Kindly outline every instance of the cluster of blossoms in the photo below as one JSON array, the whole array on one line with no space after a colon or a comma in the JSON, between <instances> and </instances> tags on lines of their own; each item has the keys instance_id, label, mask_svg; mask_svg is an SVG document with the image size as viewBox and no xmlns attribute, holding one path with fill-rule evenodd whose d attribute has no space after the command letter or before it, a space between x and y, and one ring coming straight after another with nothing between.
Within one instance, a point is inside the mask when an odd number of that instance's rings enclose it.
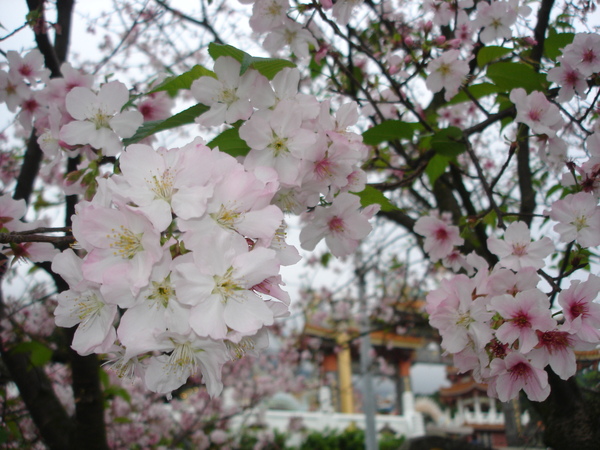
<instances>
[{"instance_id":1,"label":"cluster of blossoms","mask_svg":"<svg viewBox=\"0 0 600 450\"><path fill-rule=\"evenodd\" d=\"M472 371L476 381L488 383L488 394L504 401L515 398L522 389L531 400L542 401L549 395L547 365L563 380L573 376L576 370L575 351L595 348L600 342L600 304L594 302L600 291L600 277L588 273L583 280L572 279L568 288L561 290L554 283L551 292L544 292L541 287L552 277L539 275L546 269L545 258L558 249L548 236L532 242L530 230L524 222L514 222L507 227L503 239L489 238L486 247L499 258L498 263L492 267L481 257L461 254L458 248L464 241L457 226L452 225L449 216L434 213L418 219L413 230L424 237L423 248L434 262L440 260L447 268L468 273L454 276L428 295L426 309L430 317L430 324L439 330L443 348L454 357L454 363L461 372ZM573 245L577 250L598 247L600 243L600 143L597 124L586 140L587 159L579 164L568 158L568 143L558 135L566 125L558 107L541 92L515 88L509 94L516 108L515 122L525 124L538 139L540 159L551 167L568 170L562 175L563 198L554 201L544 214L555 222L553 228L560 243ZM600 72L600 37L587 33L578 33L557 59L559 66L549 70L547 78L559 87L556 102L569 102L575 95L586 96L587 79ZM458 52L451 50L429 64L436 70L428 79L428 87L435 92L442 76L452 77L450 98L455 93L461 69ZM478 4L478 13L502 2L495 2L490 6L485 3ZM550 303L558 290L558 306Z\"/></svg>"},{"instance_id":2,"label":"cluster of blossoms","mask_svg":"<svg viewBox=\"0 0 600 450\"><path fill-rule=\"evenodd\" d=\"M245 121L238 133L251 149L240 161L216 148L210 149L200 137L180 148L155 148L145 144L123 145L122 139L132 137L143 122L167 116L170 102L155 94L138 105L139 110L124 109L130 98L126 85L114 80L93 91L93 78L62 65L67 78L48 80L37 51L29 54L15 70L34 74L29 79L46 86L35 91L33 81L23 85L39 100L27 123L36 127L41 148L54 165L65 156L82 155L81 169L66 178L80 183L66 192L87 194L87 200L77 204L72 227L80 252L69 249L55 256L51 268L68 282L70 289L59 294L55 315L57 326L77 327L72 346L80 354L113 354L111 365L122 375L139 375L149 390L168 394L200 370L211 396L222 391L221 368L226 362L267 346L265 326L288 314L289 296L281 287L280 266L297 263L300 257L296 249L286 244L284 212L303 214L306 224L300 237L304 248L312 250L323 237L335 256L349 255L372 228L368 222L377 209L374 205L362 211L359 198L349 193L364 190L366 176L359 166L367 153L360 136L346 130L359 119L356 104L345 104L332 116L329 101L320 103L313 97L298 93L299 70L283 69L270 81L253 69L241 74L241 64L229 56L216 59L214 76L199 77L191 87L192 95L209 109L196 120L206 127ZM13 109L19 104L23 115L26 96L7 86L5 99ZM118 173L91 177L82 174L101 174L100 161L118 157ZM9 207L24 209L17 214L10 211L3 215L9 225L24 214L25 203L10 203ZM19 95L20 103L7 93ZM14 75L2 73L10 81Z\"/></svg>"},{"instance_id":3,"label":"cluster of blossoms","mask_svg":"<svg viewBox=\"0 0 600 450\"><path fill-rule=\"evenodd\" d=\"M474 274L470 277L462 273L442 282L442 286L428 295L426 309L430 316L430 324L439 330L443 348L454 356L454 363L461 372L472 371L476 381L488 383L488 394L504 401L514 398L522 388L531 400L542 401L549 395L548 377L544 369L548 364L561 379L567 379L575 374L576 368L574 349L593 349L600 341L600 304L593 303L600 290L600 277L591 274L586 281L572 280L570 287L560 292L558 302L562 310L552 313L549 296L538 287L542 280L536 270L543 265L543 259L554 249L546 239L531 243L527 226L522 222L515 222L508 227L504 240L490 238L490 248L501 260L492 268L480 257L469 255L466 260ZM563 317L558 322L556 316Z\"/></svg>"},{"instance_id":4,"label":"cluster of blossoms","mask_svg":"<svg viewBox=\"0 0 600 450\"><path fill-rule=\"evenodd\" d=\"M548 376L544 369L548 365L563 380L573 376L576 370L575 351L595 348L600 342L600 304L594 302L600 291L600 277L589 273L584 280L572 280L570 286L558 294L558 308L553 309L550 299L554 291L547 293L540 288L545 283L538 272L546 267L544 259L556 250L554 242L547 236L532 242L530 230L524 222L514 222L507 227L503 239L488 238L487 248L500 259L491 269L483 258L473 255L463 256L457 247L463 244L458 227L451 224L448 217L433 214L419 219L413 229L424 238L424 247L433 261L440 260L455 271L465 270L469 275L461 274L442 282L442 286L428 294L426 310L430 316L430 324L440 331L443 349L454 355L454 364L463 372L472 371L478 381L488 383L488 393L504 401L514 398L522 388L531 400L542 401L549 395ZM589 158L580 165L569 164L570 171L563 175L563 187L569 194L553 202L546 215L555 222L553 229L562 243L575 245L579 250L600 246L600 149L597 132L587 139ZM546 99L514 91L511 97L517 100L517 120L529 124L534 133L550 134L559 128L552 125L563 120ZM531 114L526 112L526 108L551 116L545 124L531 123ZM523 95L523 103L518 103L518 95Z\"/></svg>"},{"instance_id":5,"label":"cluster of blossoms","mask_svg":"<svg viewBox=\"0 0 600 450\"><path fill-rule=\"evenodd\" d=\"M365 187L366 175L360 167L368 152L359 135L347 130L358 121L358 111L355 102L341 105L336 114L331 114L329 101L319 102L315 97L297 92L300 76L298 69L286 68L277 73L271 81L252 69L240 76L241 63L229 57L220 57L215 63L216 79L208 76L201 77L192 84L191 90L196 99L211 108L196 120L205 126L246 121L239 127L239 136L251 147L244 161L244 167L251 171L267 167L276 171L279 187L273 201L285 212L301 214L306 223L300 235L301 246L312 251L320 240L325 239L332 253L339 257L350 254L371 229L368 221L377 210L375 205L361 210L359 198L349 192L361 192ZM331 203L330 207L320 208L323 203Z\"/></svg>"}]
</instances>

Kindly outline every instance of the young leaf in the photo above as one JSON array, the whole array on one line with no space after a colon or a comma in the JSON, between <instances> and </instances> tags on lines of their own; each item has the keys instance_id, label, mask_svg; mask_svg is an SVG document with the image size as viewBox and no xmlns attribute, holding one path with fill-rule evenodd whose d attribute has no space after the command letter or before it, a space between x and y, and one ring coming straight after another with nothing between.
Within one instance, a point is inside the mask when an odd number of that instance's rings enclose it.
<instances>
[{"instance_id":1,"label":"young leaf","mask_svg":"<svg viewBox=\"0 0 600 450\"><path fill-rule=\"evenodd\" d=\"M193 81L203 76L208 76L216 78L216 75L211 71L199 65L195 65L192 69L178 76L167 78L159 85L147 93L150 94L162 91L166 91L172 97L174 97L180 89L190 89Z\"/></svg>"},{"instance_id":2,"label":"young leaf","mask_svg":"<svg viewBox=\"0 0 600 450\"><path fill-rule=\"evenodd\" d=\"M153 121L145 122L136 132L134 136L123 140L124 147L136 143L145 138L162 131L193 123L196 118L209 109L208 107L202 104L197 104L164 120Z\"/></svg>"},{"instance_id":3,"label":"young leaf","mask_svg":"<svg viewBox=\"0 0 600 450\"><path fill-rule=\"evenodd\" d=\"M483 67L489 63L513 51L514 49L497 46L489 46L481 48L477 54L477 63L479 67Z\"/></svg>"},{"instance_id":4,"label":"young leaf","mask_svg":"<svg viewBox=\"0 0 600 450\"><path fill-rule=\"evenodd\" d=\"M223 132L208 143L208 147L213 148L218 146L219 150L230 155L235 157L240 156L245 156L250 150L250 148L244 140L239 137L239 132L238 128L230 128Z\"/></svg>"},{"instance_id":5,"label":"young leaf","mask_svg":"<svg viewBox=\"0 0 600 450\"><path fill-rule=\"evenodd\" d=\"M544 55L548 58L552 60L556 60L556 58L562 54L562 49L571 43L574 39L575 33L557 33L552 29L550 29L549 36L544 42Z\"/></svg>"},{"instance_id":6,"label":"young leaf","mask_svg":"<svg viewBox=\"0 0 600 450\"><path fill-rule=\"evenodd\" d=\"M491 79L500 89L507 91L520 87L525 89L529 93L535 90L543 90L546 83L545 75L536 72L532 67L523 63L503 62L498 62L487 67L487 77Z\"/></svg>"},{"instance_id":7,"label":"young leaf","mask_svg":"<svg viewBox=\"0 0 600 450\"><path fill-rule=\"evenodd\" d=\"M468 96L464 91L461 91L448 102L448 105L461 103L471 101L471 97L477 99L496 93L498 93L499 90L497 86L491 83L484 82L479 84L468 86L466 88L471 96L472 97Z\"/></svg>"},{"instance_id":8,"label":"young leaf","mask_svg":"<svg viewBox=\"0 0 600 450\"><path fill-rule=\"evenodd\" d=\"M26 342L23 342L14 347L13 351L17 353L30 353L30 360L31 364L35 367L40 367L44 365L49 362L52 356L52 350L43 344L37 341L30 341Z\"/></svg>"},{"instance_id":9,"label":"young leaf","mask_svg":"<svg viewBox=\"0 0 600 450\"><path fill-rule=\"evenodd\" d=\"M363 191L356 193L352 193L359 197L361 202L361 206L364 207L374 204L378 204L381 206L381 210L386 212L398 210L398 208L390 202L390 201L382 192L371 186L367 185Z\"/></svg>"},{"instance_id":10,"label":"young leaf","mask_svg":"<svg viewBox=\"0 0 600 450\"><path fill-rule=\"evenodd\" d=\"M211 57L215 60L222 56L229 56L234 58L241 64L240 75L243 75L248 68L253 68L266 77L266 78L271 79L281 70L286 67L296 67L296 65L290 61L274 58L270 58L254 57L249 54L229 45L224 45L213 43L211 43L208 50Z\"/></svg>"},{"instance_id":11,"label":"young leaf","mask_svg":"<svg viewBox=\"0 0 600 450\"><path fill-rule=\"evenodd\" d=\"M440 154L435 154L431 159L425 169L425 173L426 173L432 186L434 185L436 180L444 173L448 165L451 160L451 158L444 156Z\"/></svg>"},{"instance_id":12,"label":"young leaf","mask_svg":"<svg viewBox=\"0 0 600 450\"><path fill-rule=\"evenodd\" d=\"M405 139L410 140L419 125L418 123L403 122L399 120L387 120L367 130L362 134L364 143L368 145L376 145L382 142L390 141L398 139Z\"/></svg>"},{"instance_id":13,"label":"young leaf","mask_svg":"<svg viewBox=\"0 0 600 450\"><path fill-rule=\"evenodd\" d=\"M438 154L451 158L459 155L465 151L466 147L462 140L463 139L462 132L458 127L449 127L439 131L432 137L431 144L432 149Z\"/></svg>"}]
</instances>

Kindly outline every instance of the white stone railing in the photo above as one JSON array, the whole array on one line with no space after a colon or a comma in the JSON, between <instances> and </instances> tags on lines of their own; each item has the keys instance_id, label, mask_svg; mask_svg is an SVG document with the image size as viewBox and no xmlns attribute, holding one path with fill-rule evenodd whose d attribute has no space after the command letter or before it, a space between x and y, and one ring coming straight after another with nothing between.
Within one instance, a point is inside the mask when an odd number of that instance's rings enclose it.
<instances>
[{"instance_id":1,"label":"white stone railing","mask_svg":"<svg viewBox=\"0 0 600 450\"><path fill-rule=\"evenodd\" d=\"M295 422L293 429L302 428L307 431L344 430L350 427L365 428L365 416L361 414L348 414L325 411L304 411L270 410L257 408L247 411L233 418L231 424L232 428L240 430L244 428L258 424L268 427L272 431L289 432L291 421ZM392 431L398 436L404 436L408 438L416 437L425 435L424 419L422 414L414 410L414 400L411 392L404 392L403 397L403 405L406 412L402 415L376 415L376 428L379 433L385 429Z\"/></svg>"}]
</instances>

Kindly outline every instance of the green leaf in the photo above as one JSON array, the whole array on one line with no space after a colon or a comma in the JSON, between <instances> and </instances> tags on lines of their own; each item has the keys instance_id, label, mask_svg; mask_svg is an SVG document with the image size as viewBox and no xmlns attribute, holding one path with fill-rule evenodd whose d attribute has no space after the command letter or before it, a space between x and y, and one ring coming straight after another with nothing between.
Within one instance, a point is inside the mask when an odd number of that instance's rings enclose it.
<instances>
[{"instance_id":1,"label":"green leaf","mask_svg":"<svg viewBox=\"0 0 600 450\"><path fill-rule=\"evenodd\" d=\"M229 56L234 58L241 64L240 75L244 74L248 68L253 68L269 79L273 79L276 74L284 68L289 67L293 68L297 66L290 61L274 58L270 58L254 57L243 51L229 45L224 45L211 43L208 50L211 57L215 60L223 56Z\"/></svg>"},{"instance_id":2,"label":"green leaf","mask_svg":"<svg viewBox=\"0 0 600 450\"><path fill-rule=\"evenodd\" d=\"M458 156L466 150L466 147L463 138L462 131L456 127L448 127L448 128L441 130L433 135L431 142L431 147L436 153L450 158Z\"/></svg>"},{"instance_id":3,"label":"green leaf","mask_svg":"<svg viewBox=\"0 0 600 450\"><path fill-rule=\"evenodd\" d=\"M500 92L497 86L491 83L484 82L476 85L468 86L466 88L473 98L478 99L484 97L488 95L494 94ZM465 102L472 101L470 97L465 93L461 90L458 94L451 99L452 100L446 104L456 104Z\"/></svg>"},{"instance_id":4,"label":"green leaf","mask_svg":"<svg viewBox=\"0 0 600 450\"><path fill-rule=\"evenodd\" d=\"M545 199L548 199L549 197L563 188L562 183L561 185L560 183L553 186L549 189L548 190L545 196Z\"/></svg>"},{"instance_id":5,"label":"green leaf","mask_svg":"<svg viewBox=\"0 0 600 450\"><path fill-rule=\"evenodd\" d=\"M3 427L1 428L0 429L0 444L2 444L7 443L10 436L10 434L8 430Z\"/></svg>"},{"instance_id":6,"label":"green leaf","mask_svg":"<svg viewBox=\"0 0 600 450\"><path fill-rule=\"evenodd\" d=\"M125 388L115 385L110 385L105 388L104 392L103 392L106 398L119 397L123 398L126 402L131 403L131 397L129 392Z\"/></svg>"},{"instance_id":7,"label":"green leaf","mask_svg":"<svg viewBox=\"0 0 600 450\"><path fill-rule=\"evenodd\" d=\"M390 202L390 201L382 192L371 186L367 185L363 191L356 193L352 193L359 197L363 208L370 205L374 204L378 204L381 206L381 210L386 212L398 210L398 208Z\"/></svg>"},{"instance_id":8,"label":"green leaf","mask_svg":"<svg viewBox=\"0 0 600 450\"><path fill-rule=\"evenodd\" d=\"M247 53L234 47L229 45L225 45L221 44L211 43L209 46L208 51L211 57L215 60L223 56L228 56L232 57L241 63Z\"/></svg>"},{"instance_id":9,"label":"green leaf","mask_svg":"<svg viewBox=\"0 0 600 450\"><path fill-rule=\"evenodd\" d=\"M49 362L52 356L52 350L43 344L37 341L30 341L26 342L23 342L14 347L13 351L17 353L30 353L30 361L32 365L36 367L40 367L44 365Z\"/></svg>"},{"instance_id":10,"label":"green leaf","mask_svg":"<svg viewBox=\"0 0 600 450\"><path fill-rule=\"evenodd\" d=\"M562 49L571 43L574 39L575 33L557 33L551 28L548 38L544 42L544 55L548 58L555 61L562 53Z\"/></svg>"},{"instance_id":11,"label":"green leaf","mask_svg":"<svg viewBox=\"0 0 600 450\"><path fill-rule=\"evenodd\" d=\"M156 92L165 91L173 98L180 89L190 89L193 81L203 76L208 76L216 78L216 75L211 71L199 65L195 65L192 69L178 76L167 78L159 85L147 93L151 94Z\"/></svg>"},{"instance_id":12,"label":"green leaf","mask_svg":"<svg viewBox=\"0 0 600 450\"><path fill-rule=\"evenodd\" d=\"M178 113L171 117L164 120L145 122L136 132L134 136L123 140L123 144L127 146L135 143L158 132L193 123L196 118L209 109L208 107L202 104L198 104Z\"/></svg>"},{"instance_id":13,"label":"green leaf","mask_svg":"<svg viewBox=\"0 0 600 450\"><path fill-rule=\"evenodd\" d=\"M387 120L367 130L362 134L364 143L368 145L376 145L382 142L390 141L398 139L404 139L411 140L415 130L420 127L419 123L403 122L399 120Z\"/></svg>"},{"instance_id":14,"label":"green leaf","mask_svg":"<svg viewBox=\"0 0 600 450\"><path fill-rule=\"evenodd\" d=\"M489 63L504 56L509 53L514 49L497 46L488 46L480 49L477 55L477 63L479 67L483 67Z\"/></svg>"},{"instance_id":15,"label":"green leaf","mask_svg":"<svg viewBox=\"0 0 600 450\"><path fill-rule=\"evenodd\" d=\"M431 159L425 169L425 173L426 173L429 179L431 185L433 186L438 178L444 173L451 159L447 157L440 154L435 154Z\"/></svg>"},{"instance_id":16,"label":"green leaf","mask_svg":"<svg viewBox=\"0 0 600 450\"><path fill-rule=\"evenodd\" d=\"M122 416L124 417L115 417L110 420L115 423L121 423L123 424L128 423L132 423L132 419L128 417Z\"/></svg>"},{"instance_id":17,"label":"green leaf","mask_svg":"<svg viewBox=\"0 0 600 450\"><path fill-rule=\"evenodd\" d=\"M324 57L318 64L315 60L314 55L311 59L309 64L310 74L311 79L314 79L321 74L323 69L325 66L325 61Z\"/></svg>"},{"instance_id":18,"label":"green leaf","mask_svg":"<svg viewBox=\"0 0 600 450\"><path fill-rule=\"evenodd\" d=\"M536 72L532 67L523 63L505 62L498 62L487 67L487 76L501 89L505 91L509 91L515 88L523 88L529 93L535 90L544 90L546 80L544 75Z\"/></svg>"},{"instance_id":19,"label":"green leaf","mask_svg":"<svg viewBox=\"0 0 600 450\"><path fill-rule=\"evenodd\" d=\"M218 146L219 150L230 155L235 157L240 156L245 156L250 150L250 148L244 140L239 137L239 132L238 128L231 128L226 130L212 140L207 144L211 149Z\"/></svg>"}]
</instances>

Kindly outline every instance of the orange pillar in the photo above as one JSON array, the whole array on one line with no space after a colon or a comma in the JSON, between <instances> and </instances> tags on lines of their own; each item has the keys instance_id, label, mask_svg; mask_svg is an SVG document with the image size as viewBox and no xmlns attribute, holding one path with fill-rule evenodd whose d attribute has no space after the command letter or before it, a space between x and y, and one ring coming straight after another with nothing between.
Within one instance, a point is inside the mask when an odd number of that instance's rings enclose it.
<instances>
[{"instance_id":1,"label":"orange pillar","mask_svg":"<svg viewBox=\"0 0 600 450\"><path fill-rule=\"evenodd\" d=\"M349 344L349 336L345 331L337 335L337 343L341 348L337 355L340 398L341 412L344 413L354 413L352 380L351 361L351 356Z\"/></svg>"},{"instance_id":2,"label":"orange pillar","mask_svg":"<svg viewBox=\"0 0 600 450\"><path fill-rule=\"evenodd\" d=\"M400 360L399 363L399 374L403 382L403 392L411 391L410 378L410 370L412 363L411 357L410 359Z\"/></svg>"}]
</instances>

